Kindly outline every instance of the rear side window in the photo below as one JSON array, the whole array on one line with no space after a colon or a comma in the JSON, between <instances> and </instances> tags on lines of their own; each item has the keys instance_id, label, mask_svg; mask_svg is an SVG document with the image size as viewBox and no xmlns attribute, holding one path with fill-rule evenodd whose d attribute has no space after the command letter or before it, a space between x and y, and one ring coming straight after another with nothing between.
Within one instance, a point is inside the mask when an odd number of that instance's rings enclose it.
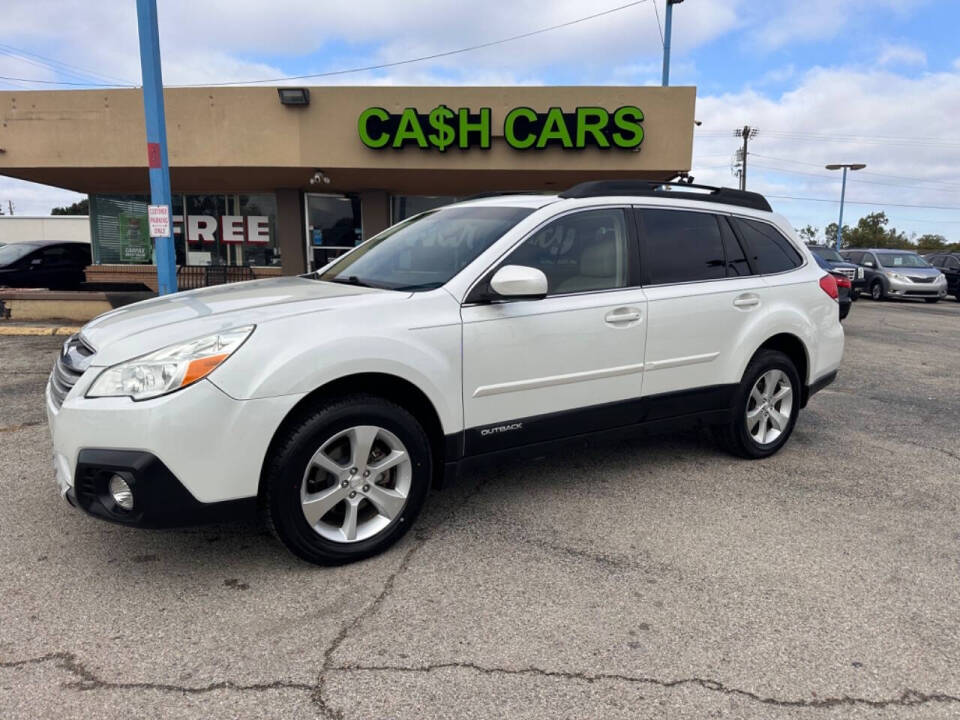
<instances>
[{"instance_id":1,"label":"rear side window","mask_svg":"<svg viewBox=\"0 0 960 720\"><path fill-rule=\"evenodd\" d=\"M725 219L718 218L721 229L724 250L726 261L726 277L739 277L748 276L753 274L746 256L739 242Z\"/></svg>"},{"instance_id":2,"label":"rear side window","mask_svg":"<svg viewBox=\"0 0 960 720\"><path fill-rule=\"evenodd\" d=\"M754 266L759 274L775 274L793 269L802 265L802 258L786 237L770 224L743 218L731 218L740 236L744 240L753 261Z\"/></svg>"},{"instance_id":3,"label":"rear side window","mask_svg":"<svg viewBox=\"0 0 960 720\"><path fill-rule=\"evenodd\" d=\"M639 209L637 213L641 223L643 243L642 266L645 282L651 285L720 279L727 276L723 239L717 216L706 213L669 210Z\"/></svg>"},{"instance_id":4,"label":"rear side window","mask_svg":"<svg viewBox=\"0 0 960 720\"><path fill-rule=\"evenodd\" d=\"M949 269L960 269L960 260L954 257L947 257L943 263L942 267Z\"/></svg>"}]
</instances>

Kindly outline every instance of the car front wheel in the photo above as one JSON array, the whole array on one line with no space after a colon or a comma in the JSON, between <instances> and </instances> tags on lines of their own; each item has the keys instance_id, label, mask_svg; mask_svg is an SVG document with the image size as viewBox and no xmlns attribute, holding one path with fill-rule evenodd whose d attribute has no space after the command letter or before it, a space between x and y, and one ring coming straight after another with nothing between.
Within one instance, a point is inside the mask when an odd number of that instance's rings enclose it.
<instances>
[{"instance_id":1,"label":"car front wheel","mask_svg":"<svg viewBox=\"0 0 960 720\"><path fill-rule=\"evenodd\" d=\"M876 301L884 299L885 295L884 288L882 282L877 280L872 283L870 288L871 294L871 298Z\"/></svg>"},{"instance_id":2,"label":"car front wheel","mask_svg":"<svg viewBox=\"0 0 960 720\"><path fill-rule=\"evenodd\" d=\"M738 456L753 459L764 458L774 454L786 443L796 423L800 405L800 379L794 364L786 354L772 350L762 350L750 362L739 386L736 390L729 423L718 428L719 438L728 451Z\"/></svg>"},{"instance_id":3,"label":"car front wheel","mask_svg":"<svg viewBox=\"0 0 960 720\"><path fill-rule=\"evenodd\" d=\"M264 503L269 526L286 547L302 559L322 565L344 564L371 556L388 548L408 530L423 506L432 478L430 444L422 427L408 411L381 398L359 394L337 400L291 424L280 437L265 469Z\"/></svg>"}]
</instances>

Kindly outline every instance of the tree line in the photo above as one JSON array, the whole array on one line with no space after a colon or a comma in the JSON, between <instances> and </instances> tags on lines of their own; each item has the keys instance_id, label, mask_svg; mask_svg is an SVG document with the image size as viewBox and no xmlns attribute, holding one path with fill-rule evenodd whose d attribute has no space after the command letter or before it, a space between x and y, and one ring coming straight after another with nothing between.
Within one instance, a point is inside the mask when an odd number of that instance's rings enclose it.
<instances>
[{"instance_id":1,"label":"tree line","mask_svg":"<svg viewBox=\"0 0 960 720\"><path fill-rule=\"evenodd\" d=\"M936 234L910 235L893 227L889 227L889 219L884 211L867 214L860 218L855 226L844 225L842 231L841 247L857 247L906 249L924 253L937 252L960 252L960 242L950 243L944 235ZM809 244L821 244L834 245L836 238L838 223L834 222L827 225L821 232L811 225L798 229L798 234L803 241Z\"/></svg>"}]
</instances>

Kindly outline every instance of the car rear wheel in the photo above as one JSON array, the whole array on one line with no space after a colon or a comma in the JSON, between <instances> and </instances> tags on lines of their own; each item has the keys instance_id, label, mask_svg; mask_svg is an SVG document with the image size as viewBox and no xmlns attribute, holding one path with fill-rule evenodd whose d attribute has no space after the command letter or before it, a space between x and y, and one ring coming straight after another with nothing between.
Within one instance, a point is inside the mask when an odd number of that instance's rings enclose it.
<instances>
[{"instance_id":1,"label":"car rear wheel","mask_svg":"<svg viewBox=\"0 0 960 720\"><path fill-rule=\"evenodd\" d=\"M264 503L269 526L286 547L302 559L322 565L343 564L368 557L387 549L405 533L420 512L431 484L432 469L429 442L423 428L408 411L381 398L357 394L330 403L291 425L278 441L265 470Z\"/></svg>"},{"instance_id":2,"label":"car rear wheel","mask_svg":"<svg viewBox=\"0 0 960 720\"><path fill-rule=\"evenodd\" d=\"M884 299L885 293L883 285L880 280L876 280L870 285L871 298L876 301Z\"/></svg>"},{"instance_id":3,"label":"car rear wheel","mask_svg":"<svg viewBox=\"0 0 960 720\"><path fill-rule=\"evenodd\" d=\"M795 366L788 356L778 351L762 350L751 361L735 394L730 423L717 427L720 441L728 451L737 456L754 459L767 457L777 452L786 442L792 433L799 412L801 385Z\"/></svg>"}]
</instances>

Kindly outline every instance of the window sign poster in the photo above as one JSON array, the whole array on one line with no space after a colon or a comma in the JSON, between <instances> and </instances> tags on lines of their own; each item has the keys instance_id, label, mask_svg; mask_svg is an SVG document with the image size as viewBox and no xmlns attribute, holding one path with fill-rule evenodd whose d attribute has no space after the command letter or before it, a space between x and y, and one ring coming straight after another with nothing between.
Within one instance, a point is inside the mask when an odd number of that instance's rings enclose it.
<instances>
[{"instance_id":1,"label":"window sign poster","mask_svg":"<svg viewBox=\"0 0 960 720\"><path fill-rule=\"evenodd\" d=\"M123 262L140 263L152 263L152 245L149 235L147 216L121 212L117 216L118 220L120 239L120 252Z\"/></svg>"}]
</instances>

